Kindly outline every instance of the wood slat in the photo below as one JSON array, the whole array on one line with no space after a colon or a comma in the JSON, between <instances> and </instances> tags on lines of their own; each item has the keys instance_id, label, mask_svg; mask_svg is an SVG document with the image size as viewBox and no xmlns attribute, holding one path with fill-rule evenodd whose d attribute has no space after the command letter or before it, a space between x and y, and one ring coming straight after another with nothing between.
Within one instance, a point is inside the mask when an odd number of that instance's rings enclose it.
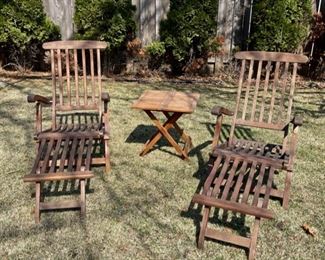
<instances>
[{"instance_id":1,"label":"wood slat","mask_svg":"<svg viewBox=\"0 0 325 260\"><path fill-rule=\"evenodd\" d=\"M92 93L92 103L95 103L96 90L95 87L94 70L94 60L93 49L91 49L89 50L90 54L90 63L91 77Z\"/></svg>"},{"instance_id":2,"label":"wood slat","mask_svg":"<svg viewBox=\"0 0 325 260\"><path fill-rule=\"evenodd\" d=\"M218 168L219 169L221 161L223 156L218 156L214 163L213 167L208 176L204 184L203 191L202 193L205 195L207 195L207 193L209 190L212 184L214 179L215 179Z\"/></svg>"},{"instance_id":3,"label":"wood slat","mask_svg":"<svg viewBox=\"0 0 325 260\"><path fill-rule=\"evenodd\" d=\"M81 206L81 204L79 200L66 200L62 201L62 200L60 201L42 202L40 204L40 210L48 210L65 209L69 209L80 208Z\"/></svg>"},{"instance_id":4,"label":"wood slat","mask_svg":"<svg viewBox=\"0 0 325 260\"><path fill-rule=\"evenodd\" d=\"M48 144L47 147L45 155L41 169L40 173L43 174L45 173L49 165L49 163L50 155L51 155L54 142L54 140L52 139L46 144Z\"/></svg>"},{"instance_id":5,"label":"wood slat","mask_svg":"<svg viewBox=\"0 0 325 260\"><path fill-rule=\"evenodd\" d=\"M227 171L229 167L230 157L226 157L226 158L225 162L224 162L221 170L219 175L217 179L215 179L214 184L215 184L213 189L212 192L211 196L215 196L219 193L220 189L220 187L226 175Z\"/></svg>"},{"instance_id":6,"label":"wood slat","mask_svg":"<svg viewBox=\"0 0 325 260\"><path fill-rule=\"evenodd\" d=\"M62 139L60 137L58 140L57 138L56 144L55 151L54 149L52 160L50 160L49 164L51 165L50 168L49 172L51 173L55 172L55 169L57 165L57 161L59 157L60 147L61 149L61 143Z\"/></svg>"},{"instance_id":7,"label":"wood slat","mask_svg":"<svg viewBox=\"0 0 325 260\"><path fill-rule=\"evenodd\" d=\"M240 203L224 200L214 198L209 196L196 194L193 197L192 202L207 206L221 208L226 210L230 210L234 212L237 212L263 218L271 219L274 218L274 214L270 210Z\"/></svg>"},{"instance_id":8,"label":"wood slat","mask_svg":"<svg viewBox=\"0 0 325 260\"><path fill-rule=\"evenodd\" d=\"M269 173L266 189L264 198L262 207L265 208L267 208L270 196L271 196L272 187L273 183L274 169L275 168L271 167Z\"/></svg>"},{"instance_id":9,"label":"wood slat","mask_svg":"<svg viewBox=\"0 0 325 260\"><path fill-rule=\"evenodd\" d=\"M85 142L85 138L81 138L78 150L78 156L76 166L76 171L80 171L81 170L82 160L84 149Z\"/></svg>"},{"instance_id":10,"label":"wood slat","mask_svg":"<svg viewBox=\"0 0 325 260\"><path fill-rule=\"evenodd\" d=\"M272 86L272 92L270 108L269 112L268 123L270 124L272 122L272 118L273 114L274 106L276 95L276 90L278 86L279 82L279 76L280 62L276 62L274 81L273 85Z\"/></svg>"},{"instance_id":11,"label":"wood slat","mask_svg":"<svg viewBox=\"0 0 325 260\"><path fill-rule=\"evenodd\" d=\"M77 49L75 49L73 50L74 54L74 69L75 81L75 85L76 101L76 105L79 106L80 106L79 89L79 83L78 66L78 60Z\"/></svg>"},{"instance_id":12,"label":"wood slat","mask_svg":"<svg viewBox=\"0 0 325 260\"><path fill-rule=\"evenodd\" d=\"M94 174L90 171L76 171L72 172L58 172L54 173L36 174L30 174L23 177L23 181L26 182L32 182L51 181L67 180L82 179L88 179L94 177Z\"/></svg>"},{"instance_id":13,"label":"wood slat","mask_svg":"<svg viewBox=\"0 0 325 260\"><path fill-rule=\"evenodd\" d=\"M86 180L82 179L80 181L80 206L81 216L84 217L86 209L86 198L85 185L85 181Z\"/></svg>"},{"instance_id":14,"label":"wood slat","mask_svg":"<svg viewBox=\"0 0 325 260\"><path fill-rule=\"evenodd\" d=\"M246 61L244 58L242 61L240 75L239 79L239 83L237 93L236 101L236 105L234 114L231 127L229 138L229 143L231 144L233 141L234 134L235 128L235 120L236 120L239 108L241 95L242 87L244 79L245 69L246 65Z\"/></svg>"},{"instance_id":15,"label":"wood slat","mask_svg":"<svg viewBox=\"0 0 325 260\"><path fill-rule=\"evenodd\" d=\"M288 62L286 62L284 66L284 71L281 82L281 90L280 107L280 111L278 112L282 113L285 109L284 103L285 103L286 88L287 84L288 76L288 72L290 63Z\"/></svg>"},{"instance_id":16,"label":"wood slat","mask_svg":"<svg viewBox=\"0 0 325 260\"><path fill-rule=\"evenodd\" d=\"M293 102L293 97L295 89L295 85L297 70L298 64L294 62L293 67L292 77L290 89L289 101L287 115L287 120L290 120L291 118L291 113Z\"/></svg>"},{"instance_id":17,"label":"wood slat","mask_svg":"<svg viewBox=\"0 0 325 260\"><path fill-rule=\"evenodd\" d=\"M228 195L229 197L229 192L231 187L233 183L234 182L232 182L237 171L238 163L239 165L239 160L240 159L236 158L229 172L229 175L226 181L226 184L223 190L221 198L223 200L227 199Z\"/></svg>"},{"instance_id":18,"label":"wood slat","mask_svg":"<svg viewBox=\"0 0 325 260\"><path fill-rule=\"evenodd\" d=\"M71 94L70 77L70 63L69 50L67 49L65 49L66 61L66 76L67 86L67 90L68 104L71 105Z\"/></svg>"},{"instance_id":19,"label":"wood slat","mask_svg":"<svg viewBox=\"0 0 325 260\"><path fill-rule=\"evenodd\" d=\"M54 49L58 48L65 49L103 49L107 48L107 43L102 41L98 41L80 40L75 41L73 40L69 40L67 41L57 41L47 42L42 45L43 48L46 49Z\"/></svg>"},{"instance_id":20,"label":"wood slat","mask_svg":"<svg viewBox=\"0 0 325 260\"><path fill-rule=\"evenodd\" d=\"M248 238L236 235L226 232L222 232L209 228L207 228L206 231L205 236L209 238L221 241L228 243L234 244L242 247L249 248L251 240Z\"/></svg>"},{"instance_id":21,"label":"wood slat","mask_svg":"<svg viewBox=\"0 0 325 260\"><path fill-rule=\"evenodd\" d=\"M42 154L42 152L44 148L46 143L46 139L42 139L41 141L40 139L40 144L37 155L34 161L34 164L32 168L31 173L37 173L37 171L40 167L40 162Z\"/></svg>"},{"instance_id":22,"label":"wood slat","mask_svg":"<svg viewBox=\"0 0 325 260\"><path fill-rule=\"evenodd\" d=\"M287 123L271 123L261 122L251 121L239 119L235 119L235 125L240 125L245 126L256 127L261 128L274 130L283 131L284 129L287 125Z\"/></svg>"},{"instance_id":23,"label":"wood slat","mask_svg":"<svg viewBox=\"0 0 325 260\"><path fill-rule=\"evenodd\" d=\"M88 140L87 147L87 149L85 161L85 169L88 170L90 169L90 167L92 159L91 155L92 153L93 143L93 139L91 136Z\"/></svg>"},{"instance_id":24,"label":"wood slat","mask_svg":"<svg viewBox=\"0 0 325 260\"><path fill-rule=\"evenodd\" d=\"M65 138L64 145L61 156L60 161L59 171L62 172L63 172L65 164L65 160L66 160L68 154L68 150L70 142L70 139L67 138L66 140Z\"/></svg>"},{"instance_id":25,"label":"wood slat","mask_svg":"<svg viewBox=\"0 0 325 260\"><path fill-rule=\"evenodd\" d=\"M60 105L63 105L63 86L62 69L61 54L61 50L59 49L57 49L57 59L58 64L57 68L58 68L59 86L59 97Z\"/></svg>"},{"instance_id":26,"label":"wood slat","mask_svg":"<svg viewBox=\"0 0 325 260\"><path fill-rule=\"evenodd\" d=\"M301 63L305 63L308 61L308 57L304 55L295 54L289 53L272 52L258 51L241 51L243 52L238 52L234 55L236 59L257 60L262 60L278 62L288 62Z\"/></svg>"},{"instance_id":27,"label":"wood slat","mask_svg":"<svg viewBox=\"0 0 325 260\"><path fill-rule=\"evenodd\" d=\"M245 188L244 191L241 202L243 203L247 203L249 194L254 177L256 170L257 162L255 161L254 160L251 166L247 181L246 182Z\"/></svg>"},{"instance_id":28,"label":"wood slat","mask_svg":"<svg viewBox=\"0 0 325 260\"><path fill-rule=\"evenodd\" d=\"M265 164L262 164L260 167L259 171L257 184L255 190L253 199L252 204L253 206L257 206L258 204L258 200L260 196L260 193L264 176L265 174L266 168Z\"/></svg>"},{"instance_id":29,"label":"wood slat","mask_svg":"<svg viewBox=\"0 0 325 260\"><path fill-rule=\"evenodd\" d=\"M66 111L70 111L87 110L98 111L99 107L97 103L93 104L83 105L65 105L57 105L56 109L58 110L56 111L68 112Z\"/></svg>"},{"instance_id":30,"label":"wood slat","mask_svg":"<svg viewBox=\"0 0 325 260\"><path fill-rule=\"evenodd\" d=\"M253 103L252 107L251 116L250 120L253 121L255 117L256 104L257 102L259 90L261 75L262 68L263 62L264 61L259 61L258 65L257 80L256 78L255 90L253 99Z\"/></svg>"},{"instance_id":31,"label":"wood slat","mask_svg":"<svg viewBox=\"0 0 325 260\"><path fill-rule=\"evenodd\" d=\"M268 61L267 65L266 66L266 75L264 83L264 88L262 97L260 113L259 120L259 122L262 122L264 117L265 97L266 98L269 85L269 81L271 69L272 63L271 65L271 61Z\"/></svg>"},{"instance_id":32,"label":"wood slat","mask_svg":"<svg viewBox=\"0 0 325 260\"><path fill-rule=\"evenodd\" d=\"M268 165L271 165L277 168L281 169L283 166L284 160L280 160L275 158L265 157L267 156L262 156L247 154L239 152L235 152L231 150L223 150L219 149L221 150L215 150L213 153L214 156L221 155L227 156L233 158L239 158L240 160L247 161L250 163L256 161L260 163L264 163Z\"/></svg>"},{"instance_id":33,"label":"wood slat","mask_svg":"<svg viewBox=\"0 0 325 260\"><path fill-rule=\"evenodd\" d=\"M99 132L93 131L68 132L64 131L65 132L49 132L41 133L39 136L39 138L47 138L60 139L58 138L69 140L72 138L85 138L89 137L95 138L99 138L102 136Z\"/></svg>"},{"instance_id":34,"label":"wood slat","mask_svg":"<svg viewBox=\"0 0 325 260\"><path fill-rule=\"evenodd\" d=\"M192 113L196 107L200 94L196 93L188 93L172 91L148 90L142 94L138 100L133 103L132 108L137 109L155 111L175 112L182 113Z\"/></svg>"},{"instance_id":35,"label":"wood slat","mask_svg":"<svg viewBox=\"0 0 325 260\"><path fill-rule=\"evenodd\" d=\"M97 56L97 75L98 85L99 95L99 99L100 99L102 95L102 91L101 74L101 64L100 49L98 49L96 50ZM99 106L99 108L100 118L102 115L102 106Z\"/></svg>"},{"instance_id":36,"label":"wood slat","mask_svg":"<svg viewBox=\"0 0 325 260\"><path fill-rule=\"evenodd\" d=\"M55 66L55 54L53 48L50 52L51 58L51 65L52 83L52 129L55 129L56 127L56 108L55 110L56 104L56 83Z\"/></svg>"},{"instance_id":37,"label":"wood slat","mask_svg":"<svg viewBox=\"0 0 325 260\"><path fill-rule=\"evenodd\" d=\"M246 87L246 91L245 96L243 109L242 114L242 120L245 120L246 116L246 112L249 100L250 91L251 83L253 72L254 60L251 60L250 63L248 77Z\"/></svg>"},{"instance_id":38,"label":"wood slat","mask_svg":"<svg viewBox=\"0 0 325 260\"><path fill-rule=\"evenodd\" d=\"M67 169L70 173L73 169L74 164L75 166L76 158L76 152L78 144L78 138L76 137L74 138L73 139L71 149L69 151L69 156L68 167Z\"/></svg>"},{"instance_id":39,"label":"wood slat","mask_svg":"<svg viewBox=\"0 0 325 260\"><path fill-rule=\"evenodd\" d=\"M236 183L235 187L230 200L233 201L237 201L240 189L242 185L243 179L245 175L247 170L248 162L246 161L245 160L242 164L241 168L240 168L238 177Z\"/></svg>"},{"instance_id":40,"label":"wood slat","mask_svg":"<svg viewBox=\"0 0 325 260\"><path fill-rule=\"evenodd\" d=\"M85 49L82 49L82 63L83 79L83 84L84 94L83 92L84 96L84 105L87 105L88 103L88 99L87 84L86 67L86 58Z\"/></svg>"},{"instance_id":41,"label":"wood slat","mask_svg":"<svg viewBox=\"0 0 325 260\"><path fill-rule=\"evenodd\" d=\"M105 159L103 156L102 158L98 157L93 157L95 158L91 158L91 164L94 165L101 165L105 164ZM66 167L68 164L68 159L65 159L63 165ZM61 162L61 160L59 160L56 162L56 166L59 167ZM81 170L85 162L85 157L82 161L82 163ZM51 161L50 159L49 164L52 164L52 160ZM40 163L42 164L42 160Z\"/></svg>"}]
</instances>

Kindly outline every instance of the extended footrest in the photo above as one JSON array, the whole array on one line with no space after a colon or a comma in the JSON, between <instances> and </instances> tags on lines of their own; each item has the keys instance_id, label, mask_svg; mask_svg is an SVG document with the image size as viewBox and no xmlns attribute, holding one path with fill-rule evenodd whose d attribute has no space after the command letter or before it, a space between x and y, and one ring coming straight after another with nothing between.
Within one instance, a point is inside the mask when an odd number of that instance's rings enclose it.
<instances>
[{"instance_id":1,"label":"extended footrest","mask_svg":"<svg viewBox=\"0 0 325 260\"><path fill-rule=\"evenodd\" d=\"M198 242L198 246L202 249L205 238L210 238L229 243L249 249L249 257L252 258L255 253L256 241L261 217L269 219L275 218L273 212L268 209L269 198L273 193L272 185L275 172L282 167L272 160L259 159L258 157L246 157L234 152L234 153L220 149L216 149L213 154L213 163L210 168L210 172L204 184L203 189L200 194L195 194L192 199L192 202L197 203L204 206L203 214ZM224 212L230 211L255 217L254 225L250 237L235 235L228 232L215 230L207 226L210 218L210 212L212 207L225 210Z\"/></svg>"},{"instance_id":2,"label":"extended footrest","mask_svg":"<svg viewBox=\"0 0 325 260\"><path fill-rule=\"evenodd\" d=\"M43 210L66 209L71 209L80 208L82 217L85 213L86 202L85 187L85 180L94 177L93 173L90 170L94 136L74 133L75 134L66 134L54 135L48 134L44 136L40 135L37 154L31 172L23 178L24 182L35 182L36 188L35 198L36 202L35 211L35 220L38 224L40 220L40 212ZM41 182L50 181L65 181L68 180L80 180L80 199L74 200L57 201L45 202L41 201Z\"/></svg>"}]
</instances>

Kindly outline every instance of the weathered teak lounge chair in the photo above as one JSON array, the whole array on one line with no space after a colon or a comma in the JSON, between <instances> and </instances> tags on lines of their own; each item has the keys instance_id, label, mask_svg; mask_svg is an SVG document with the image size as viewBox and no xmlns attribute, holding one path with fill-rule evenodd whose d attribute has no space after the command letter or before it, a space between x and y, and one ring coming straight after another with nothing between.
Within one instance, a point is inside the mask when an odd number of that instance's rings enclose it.
<instances>
[{"instance_id":1,"label":"weathered teak lounge chair","mask_svg":"<svg viewBox=\"0 0 325 260\"><path fill-rule=\"evenodd\" d=\"M37 153L33 168L29 175L24 177L24 182L36 182L36 199L35 220L38 224L40 217L40 210L68 208L80 208L83 215L85 211L85 179L93 177L90 165L103 164L107 173L110 169L109 138L108 105L110 95L102 92L100 51L107 47L106 42L94 41L57 41L44 43L43 48L50 51L52 79L52 98L35 95L28 95L28 102L36 103L36 129L35 138L37 143L36 147ZM74 180L80 180L81 199L77 201L51 202L41 202L41 181ZM51 106L51 125L49 129L43 130L42 121L42 107Z\"/></svg>"},{"instance_id":2,"label":"weathered teak lounge chair","mask_svg":"<svg viewBox=\"0 0 325 260\"><path fill-rule=\"evenodd\" d=\"M273 213L268 209L269 197L276 197L282 199L283 207L288 208L290 187L293 171L293 164L296 152L298 128L302 123L301 119L291 116L298 63L304 63L308 60L306 56L286 53L264 52L239 52L234 56L241 61L241 68L236 103L234 112L222 107L216 107L212 108L212 114L217 116L209 174L200 193L193 196L193 202L203 205L203 214L198 241L198 247L202 249L205 238L210 238L244 247L249 249L249 259L254 259L258 231L261 218L273 218ZM226 215L229 210L235 214L250 215L256 218L249 237L236 235L211 228L208 224L212 208L216 208L215 212L216 218L219 212L217 209L223 209ZM265 143L249 140L240 140L235 137L235 130L238 126L245 127L254 127L283 132L282 144ZM218 145L224 115L232 116L232 123L229 138L226 143ZM276 173L286 172L283 190L277 189L274 182Z\"/></svg>"}]
</instances>

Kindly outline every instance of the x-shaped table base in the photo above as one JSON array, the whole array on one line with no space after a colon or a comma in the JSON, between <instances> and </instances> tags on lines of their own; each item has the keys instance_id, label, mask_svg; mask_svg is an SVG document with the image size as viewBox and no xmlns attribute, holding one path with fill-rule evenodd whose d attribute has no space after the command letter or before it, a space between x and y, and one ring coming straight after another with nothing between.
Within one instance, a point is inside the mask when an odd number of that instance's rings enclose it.
<instances>
[{"instance_id":1,"label":"x-shaped table base","mask_svg":"<svg viewBox=\"0 0 325 260\"><path fill-rule=\"evenodd\" d=\"M148 140L144 146L143 150L141 151L140 155L143 156L148 153L153 146L163 137L165 137L169 143L169 144L173 146L183 159L188 159L188 154L189 150L193 147L192 142L190 136L186 135L183 129L180 128L176 121L181 117L183 113L178 112L170 113L162 111L165 116L166 116L167 120L162 124L153 113L149 110L144 110L153 122L158 129L154 135ZM185 142L184 148L181 148L179 144L173 138L167 130L173 128L179 133L181 138Z\"/></svg>"}]
</instances>

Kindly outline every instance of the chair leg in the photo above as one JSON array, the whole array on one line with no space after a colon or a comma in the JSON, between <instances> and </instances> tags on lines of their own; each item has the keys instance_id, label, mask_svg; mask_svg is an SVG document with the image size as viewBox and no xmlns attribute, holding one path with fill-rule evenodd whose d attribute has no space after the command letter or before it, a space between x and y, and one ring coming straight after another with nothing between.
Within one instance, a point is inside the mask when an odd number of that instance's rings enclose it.
<instances>
[{"instance_id":1,"label":"chair leg","mask_svg":"<svg viewBox=\"0 0 325 260\"><path fill-rule=\"evenodd\" d=\"M39 149L40 143L38 140L35 142L35 154L37 155Z\"/></svg>"},{"instance_id":2,"label":"chair leg","mask_svg":"<svg viewBox=\"0 0 325 260\"><path fill-rule=\"evenodd\" d=\"M210 207L208 207L204 206L203 215L201 223L199 236L198 241L198 247L199 249L203 249L204 245L205 235L207 227L209 217L210 213Z\"/></svg>"},{"instance_id":3,"label":"chair leg","mask_svg":"<svg viewBox=\"0 0 325 260\"><path fill-rule=\"evenodd\" d=\"M109 142L109 140L107 139L104 140L105 152L105 172L108 173L109 173L111 169L110 158Z\"/></svg>"},{"instance_id":4,"label":"chair leg","mask_svg":"<svg viewBox=\"0 0 325 260\"><path fill-rule=\"evenodd\" d=\"M34 211L35 217L35 223L38 224L40 223L40 198L41 188L41 184L40 182L36 182L35 189L35 213Z\"/></svg>"},{"instance_id":5,"label":"chair leg","mask_svg":"<svg viewBox=\"0 0 325 260\"><path fill-rule=\"evenodd\" d=\"M260 218L256 218L254 222L254 224L251 235L251 243L250 243L248 259L251 260L255 259L256 249L257 239L259 228L260 222L261 222Z\"/></svg>"},{"instance_id":6,"label":"chair leg","mask_svg":"<svg viewBox=\"0 0 325 260\"><path fill-rule=\"evenodd\" d=\"M286 171L285 187L284 188L283 198L282 205L284 209L288 209L290 193L291 184L293 173L292 171Z\"/></svg>"},{"instance_id":7,"label":"chair leg","mask_svg":"<svg viewBox=\"0 0 325 260\"><path fill-rule=\"evenodd\" d=\"M81 203L80 207L80 211L81 217L85 217L86 207L86 203L85 186L85 180L80 180L80 205Z\"/></svg>"}]
</instances>

